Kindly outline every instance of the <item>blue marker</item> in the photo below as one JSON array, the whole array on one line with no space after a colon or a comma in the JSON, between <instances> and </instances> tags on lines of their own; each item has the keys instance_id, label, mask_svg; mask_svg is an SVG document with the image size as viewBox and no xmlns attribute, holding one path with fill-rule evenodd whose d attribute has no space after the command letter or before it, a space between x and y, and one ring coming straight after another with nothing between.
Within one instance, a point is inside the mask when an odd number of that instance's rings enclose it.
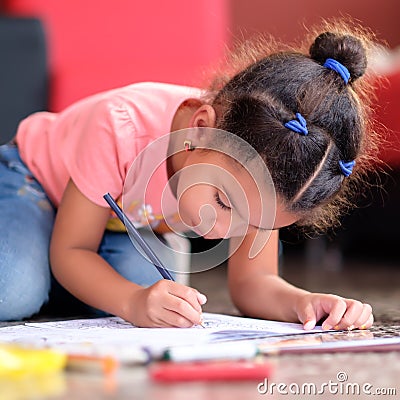
<instances>
[{"instance_id":1,"label":"blue marker","mask_svg":"<svg viewBox=\"0 0 400 400\"><path fill-rule=\"evenodd\" d=\"M139 232L108 192L103 197L107 202L111 208L116 214L123 223L128 231L133 236L137 243L140 247L157 269L164 279L174 281L174 279L167 269L159 259L140 234Z\"/></svg>"}]
</instances>

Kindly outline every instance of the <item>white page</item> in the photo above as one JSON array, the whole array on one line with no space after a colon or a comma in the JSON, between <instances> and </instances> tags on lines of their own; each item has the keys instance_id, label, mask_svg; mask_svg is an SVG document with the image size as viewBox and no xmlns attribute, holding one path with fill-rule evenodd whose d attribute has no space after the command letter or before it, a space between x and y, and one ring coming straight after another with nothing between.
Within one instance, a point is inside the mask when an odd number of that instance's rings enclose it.
<instances>
[{"instance_id":1,"label":"white page","mask_svg":"<svg viewBox=\"0 0 400 400\"><path fill-rule=\"evenodd\" d=\"M291 334L305 332L302 325L298 323L289 323L274 321L249 318L211 313L203 313L203 324L207 333L211 331L227 330L242 331L259 331L272 334ZM81 333L84 330L97 330L100 332L103 330L122 330L126 329L130 330L134 329L146 330L144 329L157 330L154 328L138 328L118 317L108 317L104 318L82 319L45 322L25 323L26 326L54 329L70 329ZM194 326L196 327L183 329L181 328L162 328L162 332L166 329L176 331L198 329L205 330L200 326ZM198 335L198 332L192 332L192 335ZM322 330L319 326L314 330Z\"/></svg>"},{"instance_id":2,"label":"white page","mask_svg":"<svg viewBox=\"0 0 400 400\"><path fill-rule=\"evenodd\" d=\"M179 328L139 328L134 326L118 317L28 323L21 325L0 328L0 342L24 343L37 346L44 346L72 351L101 354L108 353L114 354L119 353L122 358L128 350L144 348L152 354L158 356L168 347L180 345L190 345L223 341L245 339L251 339L263 337L306 333L301 324L285 323L224 315L220 314L204 313L204 328L200 326L185 329ZM316 328L316 333L322 328Z\"/></svg>"}]
</instances>

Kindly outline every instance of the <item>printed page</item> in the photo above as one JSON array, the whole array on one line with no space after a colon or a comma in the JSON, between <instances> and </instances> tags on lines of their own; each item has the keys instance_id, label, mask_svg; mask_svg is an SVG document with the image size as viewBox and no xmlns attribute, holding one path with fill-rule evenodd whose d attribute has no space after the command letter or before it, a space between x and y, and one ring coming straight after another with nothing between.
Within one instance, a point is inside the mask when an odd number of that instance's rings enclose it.
<instances>
[{"instance_id":1,"label":"printed page","mask_svg":"<svg viewBox=\"0 0 400 400\"><path fill-rule=\"evenodd\" d=\"M282 335L307 333L303 328L301 324L285 323L209 313L204 313L204 328L200 326L185 329L179 328L138 328L118 317L27 323L20 325L0 328L0 341L50 347L61 349L71 352L85 352L90 354L109 353L119 352L120 357L128 357L124 352L130 351L134 353L140 349L144 349L153 355L159 355L167 348L172 346L249 339L273 337ZM315 333L321 330L316 328Z\"/></svg>"}]
</instances>

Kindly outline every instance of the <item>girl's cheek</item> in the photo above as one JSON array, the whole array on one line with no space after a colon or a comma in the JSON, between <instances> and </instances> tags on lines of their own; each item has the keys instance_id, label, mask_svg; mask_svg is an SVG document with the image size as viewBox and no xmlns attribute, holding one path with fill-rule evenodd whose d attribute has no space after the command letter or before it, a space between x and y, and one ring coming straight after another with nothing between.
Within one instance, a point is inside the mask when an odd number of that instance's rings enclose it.
<instances>
[{"instance_id":1,"label":"girl's cheek","mask_svg":"<svg viewBox=\"0 0 400 400\"><path fill-rule=\"evenodd\" d=\"M186 226L190 228L196 226L200 223L199 210L199 205L195 202L188 197L190 196L182 196L178 204L178 210L179 216L182 221Z\"/></svg>"},{"instance_id":2,"label":"girl's cheek","mask_svg":"<svg viewBox=\"0 0 400 400\"><path fill-rule=\"evenodd\" d=\"M178 213L181 220L187 225L188 223L188 217L186 208L186 204L185 200L181 197L178 202Z\"/></svg>"}]
</instances>

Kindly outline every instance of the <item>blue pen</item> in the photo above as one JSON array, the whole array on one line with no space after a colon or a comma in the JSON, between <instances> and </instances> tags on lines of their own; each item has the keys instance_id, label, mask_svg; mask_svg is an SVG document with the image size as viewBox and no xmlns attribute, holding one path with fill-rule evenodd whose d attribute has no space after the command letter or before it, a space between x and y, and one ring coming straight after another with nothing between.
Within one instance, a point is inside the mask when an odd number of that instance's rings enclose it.
<instances>
[{"instance_id":1,"label":"blue pen","mask_svg":"<svg viewBox=\"0 0 400 400\"><path fill-rule=\"evenodd\" d=\"M111 208L116 214L121 221L122 221L129 233L131 233L134 238L143 251L154 265L157 269L164 279L174 281L174 279L167 269L159 259L140 234L139 232L108 192L103 197L107 202Z\"/></svg>"}]
</instances>

